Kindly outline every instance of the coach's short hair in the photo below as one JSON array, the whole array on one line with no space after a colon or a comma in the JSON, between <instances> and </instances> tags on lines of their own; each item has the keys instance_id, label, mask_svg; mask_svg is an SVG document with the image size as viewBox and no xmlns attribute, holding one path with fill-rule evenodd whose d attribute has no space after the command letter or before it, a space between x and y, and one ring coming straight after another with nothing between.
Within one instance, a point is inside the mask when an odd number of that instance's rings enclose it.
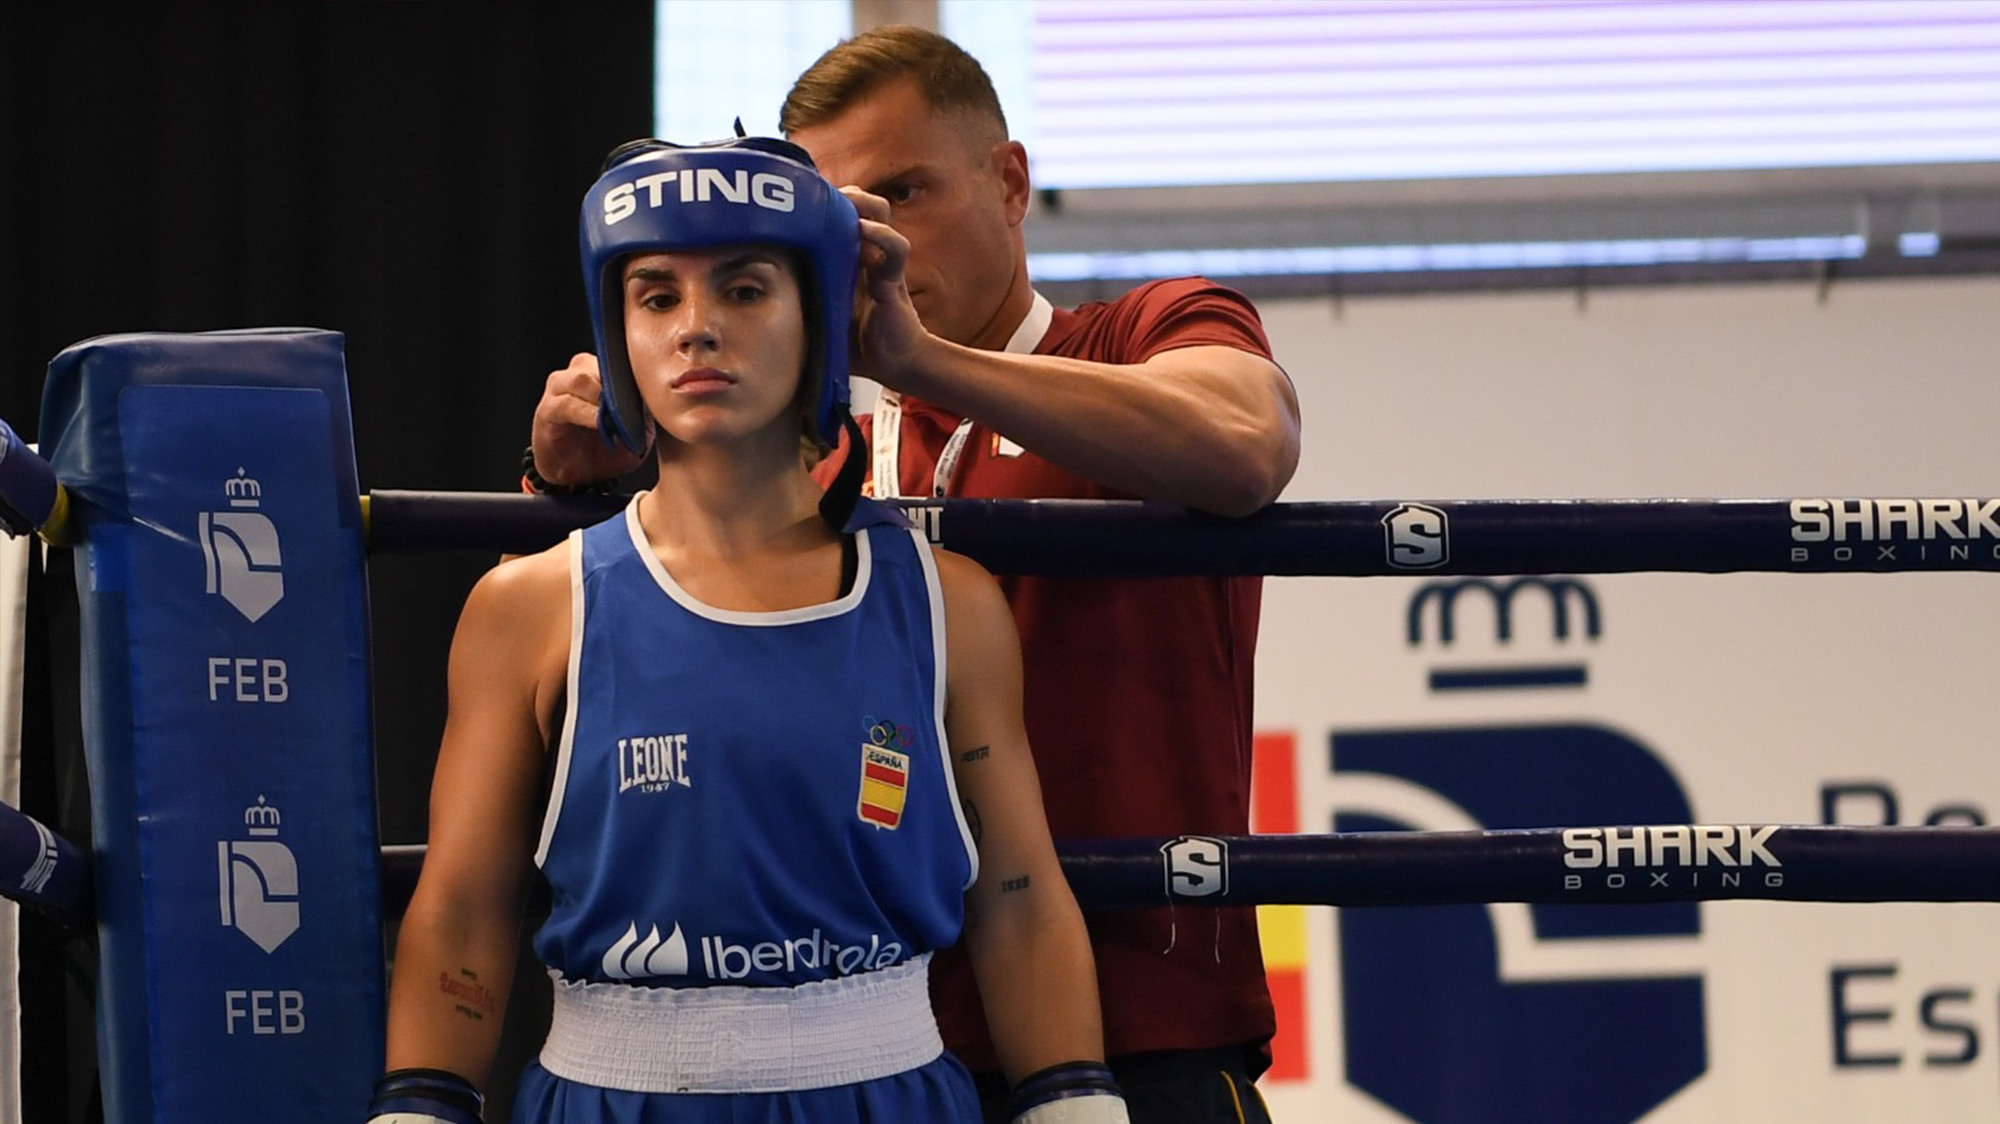
<instances>
[{"instance_id":1,"label":"coach's short hair","mask_svg":"<svg viewBox=\"0 0 2000 1124\"><path fill-rule=\"evenodd\" d=\"M828 50L799 76L787 96L780 114L780 127L786 134L831 120L891 82L907 76L915 78L924 101L933 111L966 112L989 119L998 128L1000 140L1007 136L1004 113L990 78L979 62L950 39L935 32L910 25L886 25L857 34Z\"/></svg>"}]
</instances>

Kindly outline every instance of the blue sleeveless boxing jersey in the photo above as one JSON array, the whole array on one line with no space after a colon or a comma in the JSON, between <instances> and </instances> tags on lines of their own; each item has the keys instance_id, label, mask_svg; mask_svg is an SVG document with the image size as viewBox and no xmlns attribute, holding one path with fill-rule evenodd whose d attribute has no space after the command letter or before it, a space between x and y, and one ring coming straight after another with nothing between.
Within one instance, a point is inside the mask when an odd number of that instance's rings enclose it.
<instances>
[{"instance_id":1,"label":"blue sleeveless boxing jersey","mask_svg":"<svg viewBox=\"0 0 2000 1124\"><path fill-rule=\"evenodd\" d=\"M856 537L858 567L852 590L834 602L779 613L727 611L703 605L678 586L644 541L635 501L622 515L572 535L572 632L566 719L536 860L552 885L552 913L535 938L536 953L565 979L663 986L788 986L884 968L958 939L964 890L976 875L976 853L957 801L943 729L943 607L930 547L886 509Z\"/></svg>"}]
</instances>

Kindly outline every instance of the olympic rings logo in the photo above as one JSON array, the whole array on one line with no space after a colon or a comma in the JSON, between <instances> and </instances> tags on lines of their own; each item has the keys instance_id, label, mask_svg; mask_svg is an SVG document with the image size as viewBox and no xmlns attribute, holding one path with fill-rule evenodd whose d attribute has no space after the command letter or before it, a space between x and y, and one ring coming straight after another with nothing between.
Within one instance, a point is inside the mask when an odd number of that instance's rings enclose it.
<instances>
[{"instance_id":1,"label":"olympic rings logo","mask_svg":"<svg viewBox=\"0 0 2000 1124\"><path fill-rule=\"evenodd\" d=\"M907 748L913 739L913 733L910 727L890 720L881 720L871 716L865 716L863 722L870 744L879 747L900 749Z\"/></svg>"}]
</instances>

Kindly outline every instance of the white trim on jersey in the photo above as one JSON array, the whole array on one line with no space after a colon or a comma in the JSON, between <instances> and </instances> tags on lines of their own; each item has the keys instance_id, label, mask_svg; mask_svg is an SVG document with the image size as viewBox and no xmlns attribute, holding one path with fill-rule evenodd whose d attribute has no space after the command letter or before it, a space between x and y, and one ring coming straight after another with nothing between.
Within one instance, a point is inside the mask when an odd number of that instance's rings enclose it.
<instances>
[{"instance_id":1,"label":"white trim on jersey","mask_svg":"<svg viewBox=\"0 0 2000 1124\"><path fill-rule=\"evenodd\" d=\"M565 715L546 809L534 860L537 867L541 867L546 860L566 792L577 719L585 605L583 561L583 532L577 529L568 536L570 551L571 601L570 643L566 673Z\"/></svg>"},{"instance_id":2,"label":"white trim on jersey","mask_svg":"<svg viewBox=\"0 0 2000 1124\"><path fill-rule=\"evenodd\" d=\"M923 567L930 610L934 663L934 722L945 782L953 813L968 856L969 872L963 888L969 889L976 883L979 872L979 854L957 793L952 749L946 733L945 714L948 696L947 677L946 625L941 583L932 547L921 530L913 528L909 531Z\"/></svg>"},{"instance_id":3,"label":"white trim on jersey","mask_svg":"<svg viewBox=\"0 0 2000 1124\"><path fill-rule=\"evenodd\" d=\"M711 606L695 598L675 580L650 546L638 516L638 505L643 492L635 495L625 512L626 528L636 551L663 592L683 608L699 617L722 624L755 627L776 627L830 618L845 614L862 603L870 583L872 556L867 533L856 534L857 558L856 578L852 590L833 601L791 609L771 611L728 610Z\"/></svg>"}]
</instances>

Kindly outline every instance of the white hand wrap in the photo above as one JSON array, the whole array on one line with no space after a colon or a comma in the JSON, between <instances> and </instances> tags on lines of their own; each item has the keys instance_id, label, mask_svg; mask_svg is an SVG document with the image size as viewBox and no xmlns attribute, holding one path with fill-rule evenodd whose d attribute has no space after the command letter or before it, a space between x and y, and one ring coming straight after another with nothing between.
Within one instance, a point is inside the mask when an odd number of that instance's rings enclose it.
<instances>
[{"instance_id":1,"label":"white hand wrap","mask_svg":"<svg viewBox=\"0 0 2000 1124\"><path fill-rule=\"evenodd\" d=\"M1027 1077L1015 1088L1012 1124L1130 1124L1125 1101L1109 1069L1101 1062L1084 1061L1052 1066Z\"/></svg>"},{"instance_id":2,"label":"white hand wrap","mask_svg":"<svg viewBox=\"0 0 2000 1124\"><path fill-rule=\"evenodd\" d=\"M1013 1124L1129 1124L1126 1104L1122 1096L1108 1093L1098 1093L1045 1102L1014 1117Z\"/></svg>"}]
</instances>

